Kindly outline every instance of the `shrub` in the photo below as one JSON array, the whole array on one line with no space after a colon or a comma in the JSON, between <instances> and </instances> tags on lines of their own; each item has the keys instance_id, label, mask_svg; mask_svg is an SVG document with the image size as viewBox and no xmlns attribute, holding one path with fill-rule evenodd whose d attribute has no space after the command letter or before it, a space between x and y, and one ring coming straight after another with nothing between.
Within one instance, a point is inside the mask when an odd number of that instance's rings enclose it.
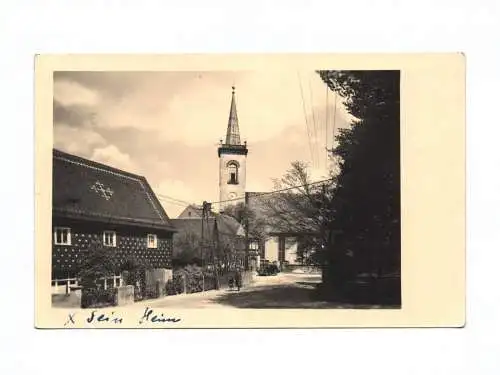
<instances>
[{"instance_id":1,"label":"shrub","mask_svg":"<svg viewBox=\"0 0 500 375\"><path fill-rule=\"evenodd\" d=\"M113 306L117 306L117 289L115 288L104 289L98 288L82 288L81 307L83 308L94 307Z\"/></svg>"},{"instance_id":2,"label":"shrub","mask_svg":"<svg viewBox=\"0 0 500 375\"><path fill-rule=\"evenodd\" d=\"M117 268L113 254L98 241L93 241L85 251L82 259L80 272L78 274L82 288L81 308L116 305L117 301L117 293L115 288L104 289L99 285L100 279L113 276Z\"/></svg>"},{"instance_id":3,"label":"shrub","mask_svg":"<svg viewBox=\"0 0 500 375\"><path fill-rule=\"evenodd\" d=\"M158 280L155 285L150 287L145 287L144 292L143 299L155 299L165 294L166 285L162 285Z\"/></svg>"},{"instance_id":4,"label":"shrub","mask_svg":"<svg viewBox=\"0 0 500 375\"><path fill-rule=\"evenodd\" d=\"M186 293L195 293L216 288L216 278L213 271L204 271L201 267L190 265L183 268L175 270L174 273L172 283L168 287L171 293L176 294L183 293L184 287L184 279L186 284Z\"/></svg>"},{"instance_id":5,"label":"shrub","mask_svg":"<svg viewBox=\"0 0 500 375\"><path fill-rule=\"evenodd\" d=\"M139 259L135 257L129 257L124 260L120 266L120 270L124 276L124 280L126 285L132 285L137 286L138 283L143 289L145 285L145 271L151 267L147 260Z\"/></svg>"},{"instance_id":6,"label":"shrub","mask_svg":"<svg viewBox=\"0 0 500 375\"><path fill-rule=\"evenodd\" d=\"M102 278L109 277L114 275L117 267L116 267L113 255L108 248L104 247L99 241L93 241L86 250L83 257L80 271L78 276L81 280L80 283L84 289L98 289L98 280Z\"/></svg>"},{"instance_id":7,"label":"shrub","mask_svg":"<svg viewBox=\"0 0 500 375\"><path fill-rule=\"evenodd\" d=\"M175 280L171 279L169 280L168 280L165 287L167 296L168 295L173 295L178 294L175 286L174 281Z\"/></svg>"},{"instance_id":8,"label":"shrub","mask_svg":"<svg viewBox=\"0 0 500 375\"><path fill-rule=\"evenodd\" d=\"M134 285L134 301L139 301L143 299L144 297L143 298L142 288L140 286Z\"/></svg>"}]
</instances>

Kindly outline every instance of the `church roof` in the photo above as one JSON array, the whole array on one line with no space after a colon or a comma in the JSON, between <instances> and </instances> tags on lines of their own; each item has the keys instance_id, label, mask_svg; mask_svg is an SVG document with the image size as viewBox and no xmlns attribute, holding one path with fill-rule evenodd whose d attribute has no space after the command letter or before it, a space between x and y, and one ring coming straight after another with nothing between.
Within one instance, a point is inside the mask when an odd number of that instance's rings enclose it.
<instances>
[{"instance_id":1,"label":"church roof","mask_svg":"<svg viewBox=\"0 0 500 375\"><path fill-rule=\"evenodd\" d=\"M188 206L177 216L177 219L199 219L202 217L202 213L203 211L202 207L194 204L192 204ZM213 216L213 213L208 213L212 216Z\"/></svg>"},{"instance_id":2,"label":"church roof","mask_svg":"<svg viewBox=\"0 0 500 375\"><path fill-rule=\"evenodd\" d=\"M229 117L226 134L225 142L222 140L220 140L220 145L218 149L218 153L219 157L223 154L242 155L248 155L248 150L246 142L245 140L244 144L241 144L238 119L236 107L235 94L235 88L233 85L232 90L232 96Z\"/></svg>"},{"instance_id":3,"label":"church roof","mask_svg":"<svg viewBox=\"0 0 500 375\"><path fill-rule=\"evenodd\" d=\"M225 145L241 145L240 137L238 119L236 107L235 94L235 88L233 85L232 90L232 96L230 110L226 135L226 140Z\"/></svg>"},{"instance_id":4,"label":"church roof","mask_svg":"<svg viewBox=\"0 0 500 375\"><path fill-rule=\"evenodd\" d=\"M218 240L223 242L225 238L235 242L236 250L240 250L244 249L244 230L242 225L235 219L227 215L220 214L208 219L208 228L206 220L203 224L205 239L213 238L215 222L217 225ZM183 242L185 236L194 236L195 241L201 240L202 224L201 218L196 219L190 218L192 219L172 219L172 222L177 231L176 235L174 236L174 245L173 252L174 256L178 256L185 251L188 250ZM177 238L179 242L175 241Z\"/></svg>"},{"instance_id":5,"label":"church roof","mask_svg":"<svg viewBox=\"0 0 500 375\"><path fill-rule=\"evenodd\" d=\"M115 168L54 149L53 154L53 215L81 219L154 228L171 231L175 230L169 218L151 188L145 177L120 170Z\"/></svg>"},{"instance_id":6,"label":"church roof","mask_svg":"<svg viewBox=\"0 0 500 375\"><path fill-rule=\"evenodd\" d=\"M204 222L204 229L205 233L213 233L215 221L217 224L217 229L219 234L231 236L244 236L244 231L242 225L234 218L228 215L219 214L214 217L210 217L208 220L208 228L207 225L207 221ZM187 219L171 219L172 223L180 234L186 232L195 234L201 237L201 218L191 218Z\"/></svg>"},{"instance_id":7,"label":"church roof","mask_svg":"<svg viewBox=\"0 0 500 375\"><path fill-rule=\"evenodd\" d=\"M266 216L266 200L273 196L268 193L264 192L247 192L248 202L247 200L248 207L254 211L256 215L261 216Z\"/></svg>"}]
</instances>

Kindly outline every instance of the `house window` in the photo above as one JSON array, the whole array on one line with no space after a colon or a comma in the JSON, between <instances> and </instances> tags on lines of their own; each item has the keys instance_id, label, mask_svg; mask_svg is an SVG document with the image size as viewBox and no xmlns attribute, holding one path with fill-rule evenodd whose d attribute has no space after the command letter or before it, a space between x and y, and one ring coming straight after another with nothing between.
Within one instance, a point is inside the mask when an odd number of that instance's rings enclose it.
<instances>
[{"instance_id":1,"label":"house window","mask_svg":"<svg viewBox=\"0 0 500 375\"><path fill-rule=\"evenodd\" d=\"M228 184L238 184L238 168L239 166L237 162L235 161L229 161L227 165L229 176Z\"/></svg>"},{"instance_id":2,"label":"house window","mask_svg":"<svg viewBox=\"0 0 500 375\"><path fill-rule=\"evenodd\" d=\"M116 247L116 232L112 231L104 231L103 236L103 242L104 246L112 247Z\"/></svg>"},{"instance_id":3,"label":"house window","mask_svg":"<svg viewBox=\"0 0 500 375\"><path fill-rule=\"evenodd\" d=\"M56 227L54 229L54 243L57 245L71 245L71 233L70 228Z\"/></svg>"},{"instance_id":4,"label":"house window","mask_svg":"<svg viewBox=\"0 0 500 375\"><path fill-rule=\"evenodd\" d=\"M154 249L158 248L157 247L157 235L155 234L148 234L147 237L147 248Z\"/></svg>"},{"instance_id":5,"label":"house window","mask_svg":"<svg viewBox=\"0 0 500 375\"><path fill-rule=\"evenodd\" d=\"M252 249L252 252L257 253L259 249L259 245L258 241L252 241L249 243L249 247L251 251Z\"/></svg>"}]
</instances>

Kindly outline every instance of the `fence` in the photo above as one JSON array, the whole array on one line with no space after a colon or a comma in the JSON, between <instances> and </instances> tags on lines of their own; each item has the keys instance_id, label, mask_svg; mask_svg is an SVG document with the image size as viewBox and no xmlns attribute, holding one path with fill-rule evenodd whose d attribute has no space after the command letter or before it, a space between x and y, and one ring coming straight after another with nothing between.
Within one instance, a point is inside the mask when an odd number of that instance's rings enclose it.
<instances>
[{"instance_id":1,"label":"fence","mask_svg":"<svg viewBox=\"0 0 500 375\"><path fill-rule=\"evenodd\" d=\"M229 279L234 278L235 274L233 271L222 272L216 277L214 273L208 272L187 272L183 270L179 270L174 273L173 279L167 285L166 292L168 295L188 293L188 294L217 289L225 289L229 287ZM250 271L242 271L242 278L243 286L250 284L253 280L253 273Z\"/></svg>"},{"instance_id":2,"label":"fence","mask_svg":"<svg viewBox=\"0 0 500 375\"><path fill-rule=\"evenodd\" d=\"M78 286L78 279L76 278L68 278L64 279L53 279L51 284L52 288L52 294L69 294L70 290L71 287L75 287Z\"/></svg>"},{"instance_id":3,"label":"fence","mask_svg":"<svg viewBox=\"0 0 500 375\"><path fill-rule=\"evenodd\" d=\"M52 288L52 294L69 294L71 289L79 286L77 277L73 278L53 279L51 284ZM98 284L105 290L109 288L115 288L121 286L123 282L121 275L115 275L113 276L99 279Z\"/></svg>"}]
</instances>

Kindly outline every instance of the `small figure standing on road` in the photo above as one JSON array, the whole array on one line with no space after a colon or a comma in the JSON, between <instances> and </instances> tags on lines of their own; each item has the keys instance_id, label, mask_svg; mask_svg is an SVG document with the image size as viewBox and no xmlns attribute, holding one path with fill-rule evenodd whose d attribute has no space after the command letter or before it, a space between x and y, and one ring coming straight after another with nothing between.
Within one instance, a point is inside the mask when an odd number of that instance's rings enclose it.
<instances>
[{"instance_id":1,"label":"small figure standing on road","mask_svg":"<svg viewBox=\"0 0 500 375\"><path fill-rule=\"evenodd\" d=\"M242 285L242 277L240 269L237 269L236 272L235 276L235 280L236 286L239 292Z\"/></svg>"}]
</instances>

